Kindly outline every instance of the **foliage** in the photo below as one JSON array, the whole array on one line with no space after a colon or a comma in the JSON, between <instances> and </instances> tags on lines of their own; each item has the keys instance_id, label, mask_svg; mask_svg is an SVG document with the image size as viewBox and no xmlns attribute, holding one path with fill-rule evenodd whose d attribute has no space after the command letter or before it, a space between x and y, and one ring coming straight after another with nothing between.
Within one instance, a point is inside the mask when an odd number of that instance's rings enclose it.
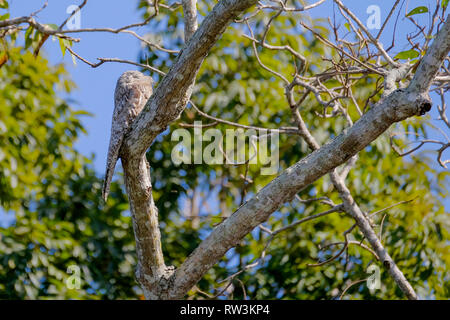
<instances>
[{"instance_id":1,"label":"foliage","mask_svg":"<svg viewBox=\"0 0 450 320\"><path fill-rule=\"evenodd\" d=\"M359 154L359 159L347 180L353 196L365 211L373 212L405 200L413 200L372 217L378 226L383 220L383 243L422 297L445 298L449 296L448 249L444 242L448 235L448 219L441 202L448 194L448 173L437 171L424 153L408 158L399 158L389 147L389 131ZM247 297L262 299L335 299L354 280L368 278L366 271L370 264L377 264L382 271L382 288L372 294L364 283L349 289L345 298L370 299L403 298L402 294L381 264L367 251L355 245L349 246L348 253L333 262L322 267L307 267L308 264L324 261L337 253L343 246L333 246L320 252L319 247L334 242L343 241L343 232L353 226L353 220L344 214L336 213L301 225L278 235L269 246L264 264L240 274L233 283L234 290L227 290L228 297L244 298L243 283ZM253 183L244 183L245 166L174 165L169 158L175 143L170 141L170 133L182 124L202 120L203 124L212 122L197 113L189 106L178 121L152 145L148 155L152 168L152 179L155 183L154 193L160 215L164 252L167 262L179 266L185 258L224 216L231 214L242 202L242 196L251 197L275 176L260 176L260 167L250 165L247 175ZM241 124L271 128L292 126L292 116L284 94L284 84L261 68L253 52L251 42L242 36L242 25L233 24L213 48L200 70L192 100L202 111L214 116ZM288 15L283 14L273 22L266 41L274 46L288 44L307 58L306 75L325 69L327 62L320 57L336 54L299 29L297 21ZM256 260L264 249L268 236L257 228L237 247L229 252L197 285L201 290L212 295L220 290L218 282ZM323 119L316 116L322 110L311 95L302 105L301 113L317 140L323 144L341 131L346 126L342 118ZM293 201L272 215L265 225L273 230L285 226L306 216L328 210L328 206L315 202L305 204ZM183 24L181 9L171 12L162 10L158 20L150 23L149 30L165 30L162 43L167 47L179 49L183 46L182 37ZM305 144L296 136L281 135L280 140L280 170L285 169L309 153ZM257 49L263 64L282 74L294 74L293 57L284 53ZM341 202L328 177L324 177L301 193L301 197L327 196L337 203ZM358 103L363 106L375 90L378 78L369 77L358 83L354 90ZM167 54L161 54L150 49L142 53L142 60L167 72L171 64ZM425 133L423 120L414 119L398 126L395 130ZM253 27L259 32L270 16L260 13ZM329 32L320 19L313 22L316 31L327 37ZM203 17L212 6L212 2L197 4ZM355 122L359 117L353 104L349 103L349 112ZM193 289L189 294L201 300L204 296ZM363 241L359 232L352 232L352 239ZM224 132L229 126L218 124L214 126ZM377 93L370 102L376 102L381 96ZM140 6L146 8L146 2L142 1ZM198 197L208 199L199 202Z\"/></svg>"}]
</instances>

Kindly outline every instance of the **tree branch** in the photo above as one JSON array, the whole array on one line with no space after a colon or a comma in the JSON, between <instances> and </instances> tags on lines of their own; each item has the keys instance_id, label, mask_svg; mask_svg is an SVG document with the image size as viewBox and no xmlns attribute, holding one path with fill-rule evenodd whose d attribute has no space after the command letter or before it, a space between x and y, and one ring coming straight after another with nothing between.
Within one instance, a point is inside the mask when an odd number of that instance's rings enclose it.
<instances>
[{"instance_id":1,"label":"tree branch","mask_svg":"<svg viewBox=\"0 0 450 320\"><path fill-rule=\"evenodd\" d=\"M187 42L193 35L197 29L198 28L197 15L196 0L182 0L182 5L185 17L185 23L184 21L185 31L185 41Z\"/></svg>"},{"instance_id":2,"label":"tree branch","mask_svg":"<svg viewBox=\"0 0 450 320\"><path fill-rule=\"evenodd\" d=\"M321 177L349 159L360 151L384 132L394 123L416 115L422 115L431 109L431 100L426 92L450 49L450 15L427 53L422 60L410 85L407 89L400 89L393 92L373 107L352 126L344 131L333 140L284 171L251 199L244 204L208 236L175 272L171 280L168 298L180 298L199 281L202 276L231 248L238 244L244 236L264 221L285 202L290 202L296 194ZM385 260L387 256L376 246L376 250L381 259ZM369 222L365 220L360 222L360 227Z\"/></svg>"}]
</instances>

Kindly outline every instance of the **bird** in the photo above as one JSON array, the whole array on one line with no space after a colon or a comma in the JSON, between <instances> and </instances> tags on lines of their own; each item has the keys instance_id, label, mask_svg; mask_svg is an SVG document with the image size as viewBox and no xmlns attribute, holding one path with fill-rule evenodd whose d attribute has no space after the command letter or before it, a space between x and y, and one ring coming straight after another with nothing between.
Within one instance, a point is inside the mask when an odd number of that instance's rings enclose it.
<instances>
[{"instance_id":1,"label":"bird","mask_svg":"<svg viewBox=\"0 0 450 320\"><path fill-rule=\"evenodd\" d=\"M112 178L118 158L120 157L120 151L125 135L129 132L132 123L143 109L153 92L153 79L138 71L125 71L119 78L116 85L114 96L114 103L115 105L112 118L111 133L106 164L106 171L102 191L102 199L106 202L109 192Z\"/></svg>"}]
</instances>

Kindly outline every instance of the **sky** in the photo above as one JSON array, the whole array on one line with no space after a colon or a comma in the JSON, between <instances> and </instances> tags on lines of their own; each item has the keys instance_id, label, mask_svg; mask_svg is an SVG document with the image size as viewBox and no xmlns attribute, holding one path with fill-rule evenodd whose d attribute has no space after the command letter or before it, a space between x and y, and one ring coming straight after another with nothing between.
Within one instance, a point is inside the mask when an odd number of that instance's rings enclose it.
<instances>
[{"instance_id":1,"label":"sky","mask_svg":"<svg viewBox=\"0 0 450 320\"><path fill-rule=\"evenodd\" d=\"M126 70L137 70L136 66L116 63L106 63L95 69L79 61L74 65L69 54L62 56L58 41L47 41L42 52L53 64L64 62L69 73L78 88L67 97L75 102L71 104L77 109L87 110L94 115L90 117L84 117L82 121L89 134L81 137L76 145L77 150L88 156L95 155L93 164L98 173L103 174L105 165L110 132L111 119L114 106L113 99L113 94L117 78ZM109 57L137 61L139 52L141 48L139 41L131 35L125 34L97 33L84 33L72 36L83 39L72 48L79 54L90 61L95 63L97 57ZM108 0L90 0L81 12L81 28L102 27L108 27L115 28L142 21L141 13L137 9L138 1ZM66 11L70 5L81 3L83 1L69 0L48 0L48 7L38 14L38 22L59 24L69 15ZM381 21L383 22L394 2L393 0L348 0L344 3L354 11L361 21L366 22L369 15L366 11L370 5L378 5L381 10ZM29 14L42 6L45 0L10 0L10 17L16 17ZM334 7L331 0L310 11L312 17L333 17ZM399 51L407 47L403 45L406 33L414 31L411 23L400 20L397 28ZM389 23L380 41L389 46L393 33L393 23L394 19ZM419 5L426 5L435 1L429 0L410 0L407 5L409 10ZM133 29L141 35L150 31L147 26ZM431 115L433 119L437 119L436 103L436 99ZM446 199L446 207L450 209L450 200ZM342 19L340 14L336 14L338 20ZM423 15L423 19L427 19L428 15ZM449 96L445 98L450 104ZM407 10L404 5L402 11ZM433 122L439 126L438 121ZM0 211L0 221L2 215Z\"/></svg>"}]
</instances>

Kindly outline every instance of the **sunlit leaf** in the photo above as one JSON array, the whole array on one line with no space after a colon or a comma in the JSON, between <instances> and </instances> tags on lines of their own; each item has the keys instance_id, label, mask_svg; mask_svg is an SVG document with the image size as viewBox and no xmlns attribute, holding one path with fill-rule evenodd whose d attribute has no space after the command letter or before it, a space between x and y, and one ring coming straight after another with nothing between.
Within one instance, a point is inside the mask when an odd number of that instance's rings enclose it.
<instances>
[{"instance_id":1,"label":"sunlit leaf","mask_svg":"<svg viewBox=\"0 0 450 320\"><path fill-rule=\"evenodd\" d=\"M428 12L428 8L424 6L421 6L417 7L410 11L406 16L407 17L418 14L420 14Z\"/></svg>"}]
</instances>

